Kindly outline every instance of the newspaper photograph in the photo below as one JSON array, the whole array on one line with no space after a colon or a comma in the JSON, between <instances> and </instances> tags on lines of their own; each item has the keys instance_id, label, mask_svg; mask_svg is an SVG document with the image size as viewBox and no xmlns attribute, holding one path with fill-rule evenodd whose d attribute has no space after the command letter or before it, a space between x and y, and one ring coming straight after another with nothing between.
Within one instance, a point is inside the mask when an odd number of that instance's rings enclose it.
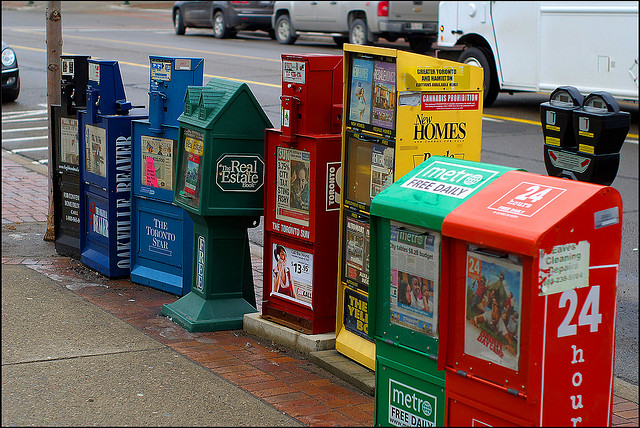
<instances>
[{"instance_id":1,"label":"newspaper photograph","mask_svg":"<svg viewBox=\"0 0 640 428\"><path fill-rule=\"evenodd\" d=\"M310 153L304 151L283 147L277 147L276 186L276 196L275 200L276 210L276 219L286 221L300 225L304 227L308 227L310 218L309 210L310 196Z\"/></svg>"},{"instance_id":2,"label":"newspaper photograph","mask_svg":"<svg viewBox=\"0 0 640 428\"><path fill-rule=\"evenodd\" d=\"M487 251L469 249L467 253L465 326L464 353L513 370L519 370L520 342L520 320L522 289L522 261L515 261L503 255L487 255Z\"/></svg>"},{"instance_id":3,"label":"newspaper photograph","mask_svg":"<svg viewBox=\"0 0 640 428\"><path fill-rule=\"evenodd\" d=\"M391 220L390 237L390 269L391 273L390 296L390 322L397 325L437 338L438 334L438 320L440 277L440 249L441 235L437 232L397 222Z\"/></svg>"},{"instance_id":4,"label":"newspaper photograph","mask_svg":"<svg viewBox=\"0 0 640 428\"><path fill-rule=\"evenodd\" d=\"M105 177L106 177L106 153L107 146L106 137L106 129L105 129L91 125L85 125L85 167L88 172Z\"/></svg>"},{"instance_id":5,"label":"newspaper photograph","mask_svg":"<svg viewBox=\"0 0 640 428\"><path fill-rule=\"evenodd\" d=\"M371 166L371 178L370 201L379 193L393 183L394 149L383 145L374 144L372 145Z\"/></svg>"},{"instance_id":6,"label":"newspaper photograph","mask_svg":"<svg viewBox=\"0 0 640 428\"><path fill-rule=\"evenodd\" d=\"M140 166L141 170L141 184L144 185L169 190L173 190L173 172L175 167L174 160L174 140L170 139L141 135L141 162Z\"/></svg>"},{"instance_id":7,"label":"newspaper photograph","mask_svg":"<svg viewBox=\"0 0 640 428\"><path fill-rule=\"evenodd\" d=\"M73 118L60 117L60 137L61 141L60 160L62 162L69 163L75 165L79 165L79 151L78 120Z\"/></svg>"}]
</instances>

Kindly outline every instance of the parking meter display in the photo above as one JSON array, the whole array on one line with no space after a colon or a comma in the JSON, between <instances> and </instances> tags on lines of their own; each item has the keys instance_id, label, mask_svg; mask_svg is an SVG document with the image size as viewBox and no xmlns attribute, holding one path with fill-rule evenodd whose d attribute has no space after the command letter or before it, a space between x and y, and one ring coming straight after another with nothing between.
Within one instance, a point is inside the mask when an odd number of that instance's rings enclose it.
<instances>
[{"instance_id":1,"label":"parking meter display","mask_svg":"<svg viewBox=\"0 0 640 428\"><path fill-rule=\"evenodd\" d=\"M390 322L397 325L437 338L438 334L438 314L440 282L440 247L441 237L439 233L397 222L391 220L389 248L390 252Z\"/></svg>"},{"instance_id":2,"label":"parking meter display","mask_svg":"<svg viewBox=\"0 0 640 428\"><path fill-rule=\"evenodd\" d=\"M185 174L179 178L178 187L180 190L180 196L185 197L186 203L195 208L199 207L200 196L201 166L202 157L204 153L204 134L194 130L186 128L183 135L184 141L184 145L186 153L183 157L183 165L181 169Z\"/></svg>"},{"instance_id":3,"label":"parking meter display","mask_svg":"<svg viewBox=\"0 0 640 428\"><path fill-rule=\"evenodd\" d=\"M175 146L177 142L171 139L154 137L143 135L141 137L141 161L140 165L141 171L141 184L144 186L173 190L173 172L175 169Z\"/></svg>"},{"instance_id":4,"label":"parking meter display","mask_svg":"<svg viewBox=\"0 0 640 428\"><path fill-rule=\"evenodd\" d=\"M313 288L313 254L290 248L278 243L273 242L272 249L273 260L271 295L275 294L281 297L312 308Z\"/></svg>"},{"instance_id":5,"label":"parking meter display","mask_svg":"<svg viewBox=\"0 0 640 428\"><path fill-rule=\"evenodd\" d=\"M275 208L275 218L297 224L308 228L310 217L309 211L310 197L310 183L311 157L309 152L277 146L277 170Z\"/></svg>"},{"instance_id":6,"label":"parking meter display","mask_svg":"<svg viewBox=\"0 0 640 428\"><path fill-rule=\"evenodd\" d=\"M67 163L77 166L79 165L79 150L78 127L78 120L74 118L62 117L60 119L60 162ZM78 172L77 167L73 171Z\"/></svg>"},{"instance_id":7,"label":"parking meter display","mask_svg":"<svg viewBox=\"0 0 640 428\"><path fill-rule=\"evenodd\" d=\"M171 81L172 60L152 60L150 70L150 79L158 81Z\"/></svg>"},{"instance_id":8,"label":"parking meter display","mask_svg":"<svg viewBox=\"0 0 640 428\"><path fill-rule=\"evenodd\" d=\"M519 370L522 284L522 262L519 257L470 246L467 252L466 283L466 308L464 353L516 371Z\"/></svg>"},{"instance_id":9,"label":"parking meter display","mask_svg":"<svg viewBox=\"0 0 640 428\"><path fill-rule=\"evenodd\" d=\"M85 159L86 171L103 177L106 177L106 139L106 129L91 125L85 125Z\"/></svg>"}]
</instances>

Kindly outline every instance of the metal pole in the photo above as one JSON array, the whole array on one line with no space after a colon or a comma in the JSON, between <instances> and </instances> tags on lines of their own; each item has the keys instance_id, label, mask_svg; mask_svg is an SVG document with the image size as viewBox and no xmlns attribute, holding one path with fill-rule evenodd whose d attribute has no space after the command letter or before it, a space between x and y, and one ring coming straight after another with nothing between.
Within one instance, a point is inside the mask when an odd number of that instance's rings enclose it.
<instances>
[{"instance_id":1,"label":"metal pole","mask_svg":"<svg viewBox=\"0 0 640 428\"><path fill-rule=\"evenodd\" d=\"M55 235L54 210L53 197L53 161L52 157L53 147L53 140L51 118L51 105L57 105L61 103L60 84L61 79L60 60L60 56L62 52L62 30L61 1L47 1L47 5L45 13L46 27L47 69L47 103L49 111L48 159L48 203L47 229L44 238L45 241L55 241Z\"/></svg>"}]
</instances>

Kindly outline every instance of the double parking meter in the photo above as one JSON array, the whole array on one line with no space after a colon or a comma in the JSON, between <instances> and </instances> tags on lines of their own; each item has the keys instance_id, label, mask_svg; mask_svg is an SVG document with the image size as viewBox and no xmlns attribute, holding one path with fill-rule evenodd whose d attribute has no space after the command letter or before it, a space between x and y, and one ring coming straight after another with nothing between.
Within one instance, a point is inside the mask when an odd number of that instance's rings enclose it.
<instances>
[{"instance_id":1,"label":"double parking meter","mask_svg":"<svg viewBox=\"0 0 640 428\"><path fill-rule=\"evenodd\" d=\"M86 108L86 89L88 81L88 56L61 55L61 105L52 105L50 110L53 142L52 160L53 164L53 197L54 211L55 249L58 254L80 259L80 227L79 158L78 110Z\"/></svg>"},{"instance_id":2,"label":"double parking meter","mask_svg":"<svg viewBox=\"0 0 640 428\"><path fill-rule=\"evenodd\" d=\"M174 203L187 211L194 223L191 291L173 303L163 305L161 312L189 331L212 331L242 328L244 314L256 312L255 294L247 229L258 225L263 212L264 184L264 130L271 127L270 121L246 84L213 77L205 86L189 86L185 96L184 111L178 119L179 127L176 175L174 179Z\"/></svg>"},{"instance_id":3,"label":"double parking meter","mask_svg":"<svg viewBox=\"0 0 640 428\"><path fill-rule=\"evenodd\" d=\"M86 90L86 110L79 111L80 185L80 244L81 262L108 277L128 276L130 272L131 228L131 120L147 118L147 110L135 109L126 99L118 61L88 59L88 84Z\"/></svg>"},{"instance_id":4,"label":"double parking meter","mask_svg":"<svg viewBox=\"0 0 640 428\"><path fill-rule=\"evenodd\" d=\"M371 203L370 236L369 334L376 344L375 389L375 412L374 425L379 426L443 426L445 418L445 371L438 368L439 349L446 345L449 338L441 333L441 326L446 324L447 316L446 304L449 293L450 273L447 268L449 264L450 240L442 234L442 224L447 215L512 168L455 159L434 155L374 197ZM413 397L409 402L403 397Z\"/></svg>"},{"instance_id":5,"label":"double parking meter","mask_svg":"<svg viewBox=\"0 0 640 428\"><path fill-rule=\"evenodd\" d=\"M188 86L201 86L203 82L204 59L199 58L150 56L149 120L132 120L132 169L131 281L182 296L191 290L193 243L193 222L184 209L174 204L174 177L176 165L179 128L178 119L184 108L184 99Z\"/></svg>"},{"instance_id":6,"label":"double parking meter","mask_svg":"<svg viewBox=\"0 0 640 428\"><path fill-rule=\"evenodd\" d=\"M335 331L336 283L339 207L339 184L341 140L342 55L290 55L282 54L282 128L266 130L265 147L266 154L265 223L262 317L308 334L317 334Z\"/></svg>"},{"instance_id":7,"label":"double parking meter","mask_svg":"<svg viewBox=\"0 0 640 428\"><path fill-rule=\"evenodd\" d=\"M620 150L630 127L630 113L620 111L617 101L608 92L595 92L584 98L573 86L558 87L551 95L548 102L541 104L540 108L544 139L544 159L546 168L549 175L605 185L610 185L616 177L620 159Z\"/></svg>"}]
</instances>

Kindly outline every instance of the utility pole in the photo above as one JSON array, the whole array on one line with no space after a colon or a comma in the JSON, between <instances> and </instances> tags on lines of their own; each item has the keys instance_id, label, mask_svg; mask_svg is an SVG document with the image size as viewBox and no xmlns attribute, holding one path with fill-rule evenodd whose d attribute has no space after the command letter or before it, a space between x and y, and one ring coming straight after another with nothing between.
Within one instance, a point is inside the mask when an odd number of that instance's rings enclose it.
<instances>
[{"instance_id":1,"label":"utility pole","mask_svg":"<svg viewBox=\"0 0 640 428\"><path fill-rule=\"evenodd\" d=\"M60 61L60 57L62 53L62 28L61 1L47 1L47 6L45 11L46 29L47 67L47 104L49 111L48 160L48 205L47 228L44 238L45 241L55 241L55 233L53 195L53 143L54 137L52 133L53 125L51 121L52 116L51 111L51 105L57 105L61 103L60 84L61 78Z\"/></svg>"}]
</instances>

